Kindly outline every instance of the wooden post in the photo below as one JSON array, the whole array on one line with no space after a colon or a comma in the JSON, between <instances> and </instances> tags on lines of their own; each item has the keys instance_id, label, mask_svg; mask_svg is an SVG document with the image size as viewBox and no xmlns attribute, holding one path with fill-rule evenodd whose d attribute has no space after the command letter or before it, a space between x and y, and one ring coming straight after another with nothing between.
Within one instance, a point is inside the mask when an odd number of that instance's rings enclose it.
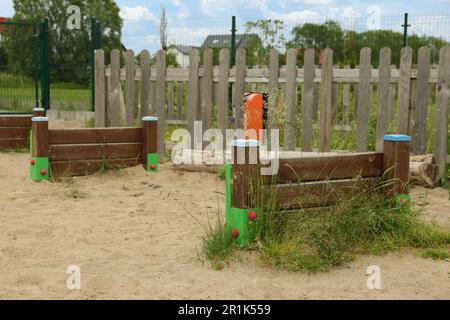
<instances>
[{"instance_id":1,"label":"wooden post","mask_svg":"<svg viewBox=\"0 0 450 320\"><path fill-rule=\"evenodd\" d=\"M398 97L397 125L397 131L402 134L407 134L408 130L409 112L410 87L411 83L412 54L412 49L408 47L404 47L401 51L400 73Z\"/></svg>"},{"instance_id":2,"label":"wooden post","mask_svg":"<svg viewBox=\"0 0 450 320\"><path fill-rule=\"evenodd\" d=\"M110 84L111 82L110 91L110 104L111 108L110 112L111 116L111 121L110 125L113 127L118 127L120 124L120 51L116 49L113 49L110 54L111 62L111 69Z\"/></svg>"},{"instance_id":3,"label":"wooden post","mask_svg":"<svg viewBox=\"0 0 450 320\"><path fill-rule=\"evenodd\" d=\"M369 116L371 104L370 84L371 64L371 48L362 48L360 53L359 70L358 92L357 127L357 152L363 152L367 151L368 127Z\"/></svg>"},{"instance_id":4,"label":"wooden post","mask_svg":"<svg viewBox=\"0 0 450 320\"><path fill-rule=\"evenodd\" d=\"M406 135L384 135L383 158L383 163L384 179L386 180L388 196L396 197L400 195L408 194L409 169L410 163L410 145L411 137Z\"/></svg>"},{"instance_id":5,"label":"wooden post","mask_svg":"<svg viewBox=\"0 0 450 320\"><path fill-rule=\"evenodd\" d=\"M167 111L167 118L172 120L173 118L174 120L174 82L170 81L169 83L168 81L168 91L167 96L168 94Z\"/></svg>"},{"instance_id":6,"label":"wooden post","mask_svg":"<svg viewBox=\"0 0 450 320\"><path fill-rule=\"evenodd\" d=\"M331 134L332 92L333 70L333 52L330 48L326 48L323 52L322 79L321 95L320 118L320 146L319 148L320 152L326 152L330 151L331 143Z\"/></svg>"},{"instance_id":7,"label":"wooden post","mask_svg":"<svg viewBox=\"0 0 450 320\"><path fill-rule=\"evenodd\" d=\"M134 126L135 115L134 110L134 100L135 94L134 90L135 82L135 74L134 55L134 51L130 49L126 51L126 67L125 65L126 70L125 91L125 106L126 104L125 113L125 122L126 126L130 127Z\"/></svg>"},{"instance_id":8,"label":"wooden post","mask_svg":"<svg viewBox=\"0 0 450 320\"><path fill-rule=\"evenodd\" d=\"M226 135L226 130L228 126L228 109L229 97L228 93L229 75L229 65L230 63L229 50L225 48L221 49L219 59L219 81L218 104L218 126L222 133L223 137L227 136ZM224 148L226 148L225 143L224 144Z\"/></svg>"},{"instance_id":9,"label":"wooden post","mask_svg":"<svg viewBox=\"0 0 450 320\"><path fill-rule=\"evenodd\" d=\"M234 117L235 129L242 129L244 126L244 117L243 102L245 91L245 86L246 64L246 50L243 48L238 48L236 56L235 82L234 86L233 99L234 113Z\"/></svg>"},{"instance_id":10,"label":"wooden post","mask_svg":"<svg viewBox=\"0 0 450 320\"><path fill-rule=\"evenodd\" d=\"M148 50L143 50L140 55L141 61L141 113L142 117L150 115L149 107L150 79L150 54Z\"/></svg>"},{"instance_id":11,"label":"wooden post","mask_svg":"<svg viewBox=\"0 0 450 320\"><path fill-rule=\"evenodd\" d=\"M430 72L430 49L427 47L420 47L418 54L418 70L416 87L415 108L415 116L414 127L415 127L413 139L413 153L418 154L425 154L426 150L426 126L428 111L429 98L430 88L429 84Z\"/></svg>"},{"instance_id":12,"label":"wooden post","mask_svg":"<svg viewBox=\"0 0 450 320\"><path fill-rule=\"evenodd\" d=\"M213 103L213 50L210 48L204 50L203 57L203 67L202 90L202 122L203 132L211 127L211 123Z\"/></svg>"},{"instance_id":13,"label":"wooden post","mask_svg":"<svg viewBox=\"0 0 450 320\"><path fill-rule=\"evenodd\" d=\"M350 96L351 84L347 82L343 84L343 124L346 126L350 124ZM344 69L350 69L350 65L346 65Z\"/></svg>"},{"instance_id":14,"label":"wooden post","mask_svg":"<svg viewBox=\"0 0 450 320\"><path fill-rule=\"evenodd\" d=\"M193 49L190 54L189 63L189 78L187 94L187 114L188 130L191 135L191 147L194 148L195 141L193 140L194 135L194 125L197 118L197 112L199 100L198 98L199 86L199 52L197 49Z\"/></svg>"},{"instance_id":15,"label":"wooden post","mask_svg":"<svg viewBox=\"0 0 450 320\"><path fill-rule=\"evenodd\" d=\"M294 151L296 146L296 118L297 96L297 84L296 80L297 76L297 49L292 48L287 50L287 59L286 57L287 69L285 94L286 110L286 119L284 131L285 131L285 151Z\"/></svg>"},{"instance_id":16,"label":"wooden post","mask_svg":"<svg viewBox=\"0 0 450 320\"><path fill-rule=\"evenodd\" d=\"M177 83L177 120L181 120L182 118L183 100L183 82L179 81Z\"/></svg>"},{"instance_id":17,"label":"wooden post","mask_svg":"<svg viewBox=\"0 0 450 320\"><path fill-rule=\"evenodd\" d=\"M43 108L34 108L33 111L33 117L45 117L45 109Z\"/></svg>"},{"instance_id":18,"label":"wooden post","mask_svg":"<svg viewBox=\"0 0 450 320\"><path fill-rule=\"evenodd\" d=\"M104 51L101 49L97 49L95 52L95 113L95 127L106 127L106 110L105 87L105 74Z\"/></svg>"},{"instance_id":19,"label":"wooden post","mask_svg":"<svg viewBox=\"0 0 450 320\"><path fill-rule=\"evenodd\" d=\"M301 112L302 126L302 135L301 139L302 143L302 151L308 152L312 152L312 141L313 119L314 91L314 82L315 70L314 63L315 53L314 49L309 48L305 50L304 57L304 81L302 89L302 108Z\"/></svg>"},{"instance_id":20,"label":"wooden post","mask_svg":"<svg viewBox=\"0 0 450 320\"><path fill-rule=\"evenodd\" d=\"M251 239L251 228L255 227L253 222L260 212L258 191L261 190L260 181L259 141L255 140L235 140L232 144L232 158L233 160L231 174L231 188L226 188L231 190L231 205L230 212L226 213L227 218L226 225L228 230L239 245L244 247Z\"/></svg>"},{"instance_id":21,"label":"wooden post","mask_svg":"<svg viewBox=\"0 0 450 320\"><path fill-rule=\"evenodd\" d=\"M145 169L150 172L157 172L158 170L159 157L158 152L158 118L151 116L147 116L142 118L142 130L143 134L142 155L142 162Z\"/></svg>"},{"instance_id":22,"label":"wooden post","mask_svg":"<svg viewBox=\"0 0 450 320\"><path fill-rule=\"evenodd\" d=\"M166 120L165 111L165 105L166 89L165 85L166 67L166 54L164 50L159 50L157 53L156 63L157 61L156 86L156 115L159 121L158 132L158 147L159 161L162 162L164 161L165 146L165 118Z\"/></svg>"},{"instance_id":23,"label":"wooden post","mask_svg":"<svg viewBox=\"0 0 450 320\"><path fill-rule=\"evenodd\" d=\"M444 177L446 170L447 154L448 132L448 107L450 96L450 46L445 46L440 49L438 82L438 93L436 99L436 118L435 153L436 163L439 169L439 176Z\"/></svg>"},{"instance_id":24,"label":"wooden post","mask_svg":"<svg viewBox=\"0 0 450 320\"><path fill-rule=\"evenodd\" d=\"M278 84L279 72L279 54L277 50L275 49L271 49L270 51L269 66L269 74L268 93L271 94L275 92L277 88Z\"/></svg>"},{"instance_id":25,"label":"wooden post","mask_svg":"<svg viewBox=\"0 0 450 320\"><path fill-rule=\"evenodd\" d=\"M385 47L380 50L380 60L378 86L377 120L376 131L376 152L381 152L383 149L383 137L387 132L389 124L389 91L391 75L391 52L390 48Z\"/></svg>"},{"instance_id":26,"label":"wooden post","mask_svg":"<svg viewBox=\"0 0 450 320\"><path fill-rule=\"evenodd\" d=\"M30 159L30 174L31 178L35 181L48 180L49 174L49 162L48 157L49 153L48 142L48 117L33 117L31 121L32 121L31 134L32 138L31 142Z\"/></svg>"}]
</instances>

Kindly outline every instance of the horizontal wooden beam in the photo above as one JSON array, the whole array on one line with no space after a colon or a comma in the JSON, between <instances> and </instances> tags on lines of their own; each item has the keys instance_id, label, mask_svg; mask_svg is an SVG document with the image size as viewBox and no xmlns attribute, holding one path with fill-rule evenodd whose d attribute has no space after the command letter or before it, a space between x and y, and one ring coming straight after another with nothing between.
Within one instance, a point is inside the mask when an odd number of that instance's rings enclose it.
<instances>
[{"instance_id":1,"label":"horizontal wooden beam","mask_svg":"<svg viewBox=\"0 0 450 320\"><path fill-rule=\"evenodd\" d=\"M272 189L279 209L293 209L328 206L336 203L345 194L358 193L366 192L377 185L381 180L378 178L366 178L364 179L328 180L330 181L311 182L292 184L282 184L269 188L267 192Z\"/></svg>"},{"instance_id":2,"label":"horizontal wooden beam","mask_svg":"<svg viewBox=\"0 0 450 320\"><path fill-rule=\"evenodd\" d=\"M115 143L138 142L142 142L143 139L142 134L142 128L95 128L97 129L88 128L86 129L55 129L49 130L49 144L78 144L101 143Z\"/></svg>"},{"instance_id":3,"label":"horizontal wooden beam","mask_svg":"<svg viewBox=\"0 0 450 320\"><path fill-rule=\"evenodd\" d=\"M82 176L92 174L102 169L117 169L136 166L141 164L141 159L139 156L138 158L118 159L94 160L86 160L64 161L54 161L50 162L50 167L51 173L54 177L65 176Z\"/></svg>"},{"instance_id":4,"label":"horizontal wooden beam","mask_svg":"<svg viewBox=\"0 0 450 320\"><path fill-rule=\"evenodd\" d=\"M363 153L359 154L347 154L336 156L330 156L310 157L294 159L279 159L279 168L277 176L278 183L285 183L334 179L345 179L352 178L356 176L367 177L376 177L382 175L383 171L383 153Z\"/></svg>"},{"instance_id":5,"label":"horizontal wooden beam","mask_svg":"<svg viewBox=\"0 0 450 320\"><path fill-rule=\"evenodd\" d=\"M142 148L142 143L130 142L132 143L96 144L49 144L49 157L50 161L73 160L109 159L135 158L136 159L141 156Z\"/></svg>"},{"instance_id":6,"label":"horizontal wooden beam","mask_svg":"<svg viewBox=\"0 0 450 320\"><path fill-rule=\"evenodd\" d=\"M0 127L0 139L18 139L23 138L28 139L30 131L30 128L26 127Z\"/></svg>"},{"instance_id":7,"label":"horizontal wooden beam","mask_svg":"<svg viewBox=\"0 0 450 320\"><path fill-rule=\"evenodd\" d=\"M0 149L22 148L24 148L28 147L29 143L29 139L21 138L17 139L0 139Z\"/></svg>"},{"instance_id":8,"label":"horizontal wooden beam","mask_svg":"<svg viewBox=\"0 0 450 320\"><path fill-rule=\"evenodd\" d=\"M1 115L0 118L0 127L24 127L31 128L31 115Z\"/></svg>"}]
</instances>

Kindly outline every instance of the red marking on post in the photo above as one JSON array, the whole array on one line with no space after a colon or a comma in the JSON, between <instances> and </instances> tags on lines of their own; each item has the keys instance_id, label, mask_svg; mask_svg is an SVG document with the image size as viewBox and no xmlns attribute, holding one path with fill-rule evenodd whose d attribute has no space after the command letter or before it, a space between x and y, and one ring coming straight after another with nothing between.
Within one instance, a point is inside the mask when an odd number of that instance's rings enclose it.
<instances>
[{"instance_id":1,"label":"red marking on post","mask_svg":"<svg viewBox=\"0 0 450 320\"><path fill-rule=\"evenodd\" d=\"M41 169L40 172L41 175L45 175L46 174L46 170L45 169Z\"/></svg>"},{"instance_id":2,"label":"red marking on post","mask_svg":"<svg viewBox=\"0 0 450 320\"><path fill-rule=\"evenodd\" d=\"M150 168L152 169L150 170L155 170L155 165L153 164L151 164Z\"/></svg>"},{"instance_id":3,"label":"red marking on post","mask_svg":"<svg viewBox=\"0 0 450 320\"><path fill-rule=\"evenodd\" d=\"M239 237L239 233L238 229L234 228L231 233L232 237L236 239L237 238Z\"/></svg>"},{"instance_id":4,"label":"red marking on post","mask_svg":"<svg viewBox=\"0 0 450 320\"><path fill-rule=\"evenodd\" d=\"M31 160L30 163L33 167L35 164L35 160Z\"/></svg>"}]
</instances>

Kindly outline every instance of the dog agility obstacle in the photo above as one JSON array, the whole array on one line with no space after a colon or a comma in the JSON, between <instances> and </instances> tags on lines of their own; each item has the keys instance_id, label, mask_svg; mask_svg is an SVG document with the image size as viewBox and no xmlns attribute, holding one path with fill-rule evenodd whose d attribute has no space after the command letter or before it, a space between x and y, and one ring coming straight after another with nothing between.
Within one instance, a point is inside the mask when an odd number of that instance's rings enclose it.
<instances>
[{"instance_id":1,"label":"dog agility obstacle","mask_svg":"<svg viewBox=\"0 0 450 320\"><path fill-rule=\"evenodd\" d=\"M30 176L34 181L47 180L50 176L73 176L88 175L98 171L105 166L109 168L120 167L130 167L142 164L147 171L158 172L157 134L158 117L142 117L142 128L106 128L84 129L48 129L48 117L33 117L31 121L30 164Z\"/></svg>"},{"instance_id":2,"label":"dog agility obstacle","mask_svg":"<svg viewBox=\"0 0 450 320\"><path fill-rule=\"evenodd\" d=\"M409 202L408 187L409 171L410 145L411 137L404 135L385 135L384 140L384 149L382 153L377 152L331 156L321 156L285 159L279 159L279 170L272 175L262 177L260 169L264 167L261 163L259 152L259 140L235 140L232 145L232 164L226 164L226 229L240 246L245 246L251 238L257 217L261 210L255 194L259 190L274 190L274 199L277 209L286 210L303 208L324 207L337 203L340 195L356 190L368 190L383 181L390 181L385 189L386 195L397 199L398 206ZM240 161L238 155L242 155Z\"/></svg>"},{"instance_id":3,"label":"dog agility obstacle","mask_svg":"<svg viewBox=\"0 0 450 320\"><path fill-rule=\"evenodd\" d=\"M0 149L5 149L24 148L28 147L29 143L29 135L31 127L31 118L34 116L44 116L46 111L42 108L33 108L33 114L19 115L0 115Z\"/></svg>"}]
</instances>

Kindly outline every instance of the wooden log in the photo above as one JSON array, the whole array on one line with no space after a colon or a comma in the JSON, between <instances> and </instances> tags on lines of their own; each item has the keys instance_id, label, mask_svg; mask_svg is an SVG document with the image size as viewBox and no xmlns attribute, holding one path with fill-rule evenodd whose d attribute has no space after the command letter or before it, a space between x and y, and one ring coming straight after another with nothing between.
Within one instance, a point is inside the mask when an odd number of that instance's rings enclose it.
<instances>
[{"instance_id":1,"label":"wooden log","mask_svg":"<svg viewBox=\"0 0 450 320\"><path fill-rule=\"evenodd\" d=\"M414 125L415 129L414 131L412 152L416 154L424 154L426 151L426 125L428 113L429 96L430 60L430 49L427 47L420 47L418 54L418 67L416 88L417 86L415 101L416 99L415 108L415 116Z\"/></svg>"},{"instance_id":2,"label":"wooden log","mask_svg":"<svg viewBox=\"0 0 450 320\"><path fill-rule=\"evenodd\" d=\"M94 159L84 160L55 161L50 161L50 170L53 177L70 176L83 176L93 174L105 167L112 170L122 169L124 168L136 166L140 164L142 160L140 156L127 159L126 158L118 159L103 159L99 160Z\"/></svg>"},{"instance_id":3,"label":"wooden log","mask_svg":"<svg viewBox=\"0 0 450 320\"><path fill-rule=\"evenodd\" d=\"M106 127L106 111L105 88L105 65L104 52L101 48L95 51L95 97L95 127Z\"/></svg>"},{"instance_id":4,"label":"wooden log","mask_svg":"<svg viewBox=\"0 0 450 320\"><path fill-rule=\"evenodd\" d=\"M370 85L371 61L371 52L370 48L363 48L360 53L359 70L358 95L357 129L357 152L363 152L367 151L368 127L369 116L371 104Z\"/></svg>"},{"instance_id":5,"label":"wooden log","mask_svg":"<svg viewBox=\"0 0 450 320\"><path fill-rule=\"evenodd\" d=\"M408 134L409 108L410 88L411 80L412 58L412 48L406 47L402 49L401 54L399 87L398 98L397 126L397 131L401 134Z\"/></svg>"},{"instance_id":6,"label":"wooden log","mask_svg":"<svg viewBox=\"0 0 450 320\"><path fill-rule=\"evenodd\" d=\"M314 78L315 72L314 63L315 53L314 49L305 49L304 58L304 81L302 89L303 90L302 95L302 138L301 136L302 144L302 150L306 152L312 151L313 112L314 102Z\"/></svg>"},{"instance_id":7,"label":"wooden log","mask_svg":"<svg viewBox=\"0 0 450 320\"><path fill-rule=\"evenodd\" d=\"M233 102L235 125L235 129L243 129L244 125L244 117L243 102L245 91L245 86L246 64L246 50L243 48L238 48L236 55L235 80L233 92Z\"/></svg>"},{"instance_id":8,"label":"wooden log","mask_svg":"<svg viewBox=\"0 0 450 320\"><path fill-rule=\"evenodd\" d=\"M287 50L287 80L285 89L286 115L286 119L284 131L285 131L284 140L285 138L285 150L291 151L295 150L296 144L296 117L297 95L297 85L296 81L297 75L297 49L292 48Z\"/></svg>"},{"instance_id":9,"label":"wooden log","mask_svg":"<svg viewBox=\"0 0 450 320\"><path fill-rule=\"evenodd\" d=\"M13 139L27 139L29 135L30 128L26 127L0 127L0 140Z\"/></svg>"},{"instance_id":10,"label":"wooden log","mask_svg":"<svg viewBox=\"0 0 450 320\"><path fill-rule=\"evenodd\" d=\"M134 90L135 82L135 74L134 55L134 51L129 48L126 52L126 56L125 60L126 66L125 65L126 70L125 91L125 123L128 128L134 126L135 117L134 108L134 100L135 94Z\"/></svg>"},{"instance_id":11,"label":"wooden log","mask_svg":"<svg viewBox=\"0 0 450 320\"><path fill-rule=\"evenodd\" d=\"M380 49L380 59L379 76L377 104L377 114L376 137L376 142L375 151L382 152L384 142L383 137L387 132L389 124L389 91L391 76L391 52L390 48L385 47L385 48Z\"/></svg>"},{"instance_id":12,"label":"wooden log","mask_svg":"<svg viewBox=\"0 0 450 320\"><path fill-rule=\"evenodd\" d=\"M401 136L391 135L386 137L385 135L383 153L383 164L384 178L386 182L386 193L389 195L394 197L401 194L408 194L409 169L410 161L410 136Z\"/></svg>"},{"instance_id":13,"label":"wooden log","mask_svg":"<svg viewBox=\"0 0 450 320\"><path fill-rule=\"evenodd\" d=\"M26 127L30 128L31 126L31 120L32 116L30 115L1 115L0 118L0 127Z\"/></svg>"},{"instance_id":14,"label":"wooden log","mask_svg":"<svg viewBox=\"0 0 450 320\"><path fill-rule=\"evenodd\" d=\"M157 66L156 89L156 115L158 118L159 123L158 130L158 147L159 161L164 163L165 151L165 121L166 117L165 112L165 103L166 89L165 85L166 65L166 54L164 50L159 50L157 53Z\"/></svg>"},{"instance_id":15,"label":"wooden log","mask_svg":"<svg viewBox=\"0 0 450 320\"><path fill-rule=\"evenodd\" d=\"M120 124L120 51L116 49L112 49L110 56L111 62L110 85L111 83L110 90L110 109L111 107L110 114L110 123L112 127L118 127Z\"/></svg>"},{"instance_id":16,"label":"wooden log","mask_svg":"<svg viewBox=\"0 0 450 320\"><path fill-rule=\"evenodd\" d=\"M150 52L147 50L143 50L140 55L141 65L141 71L142 69L141 76L141 113L142 117L150 115L150 110L149 106L150 102L149 98L150 88Z\"/></svg>"},{"instance_id":17,"label":"wooden log","mask_svg":"<svg viewBox=\"0 0 450 320\"><path fill-rule=\"evenodd\" d=\"M330 150L331 144L331 134L332 92L333 70L333 51L327 47L323 52L322 78L321 95L320 118L320 152L326 152Z\"/></svg>"},{"instance_id":18,"label":"wooden log","mask_svg":"<svg viewBox=\"0 0 450 320\"><path fill-rule=\"evenodd\" d=\"M33 117L32 120L32 157L49 157L48 132L48 117Z\"/></svg>"}]
</instances>

